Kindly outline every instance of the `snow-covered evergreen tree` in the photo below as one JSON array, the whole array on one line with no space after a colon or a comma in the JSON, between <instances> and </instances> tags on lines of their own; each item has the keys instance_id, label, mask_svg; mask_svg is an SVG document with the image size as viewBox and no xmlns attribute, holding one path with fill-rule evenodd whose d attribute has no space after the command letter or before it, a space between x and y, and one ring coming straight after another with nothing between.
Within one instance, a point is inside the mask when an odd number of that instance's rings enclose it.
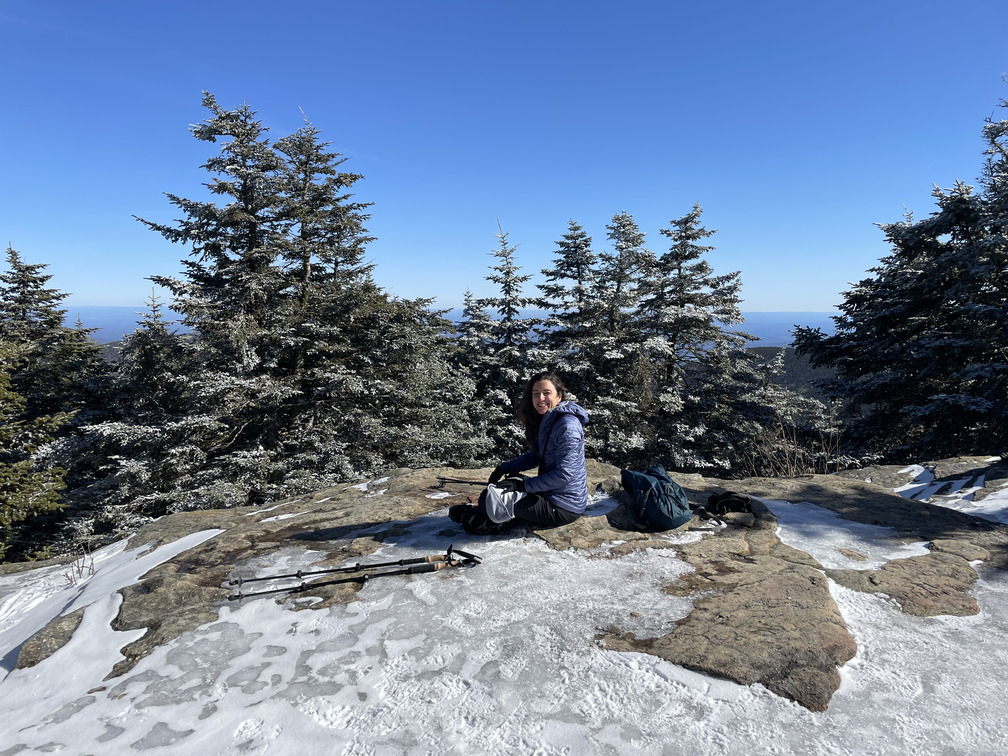
<instances>
[{"instance_id":1,"label":"snow-covered evergreen tree","mask_svg":"<svg viewBox=\"0 0 1008 756\"><path fill-rule=\"evenodd\" d=\"M66 413L51 415L26 414L27 402L12 386L11 371L21 360L18 352L25 348L0 338L0 562L15 552L19 558L46 556L46 548L26 532L26 523L62 510L60 494L64 486L64 470L39 463L35 456L39 447L50 442L53 436L70 419Z\"/></svg>"},{"instance_id":2,"label":"snow-covered evergreen tree","mask_svg":"<svg viewBox=\"0 0 1008 756\"><path fill-rule=\"evenodd\" d=\"M95 472L92 457L71 455L60 459L55 452L56 446L77 444L82 424L101 421L106 415L108 400L108 368L91 333L78 322L73 328L63 325L66 313L61 303L68 295L48 286L51 276L45 272L47 265L26 263L12 247L7 249L8 269L0 275L0 342L6 344L5 371L9 394L17 402L16 420L11 420L21 429L12 433L21 456L7 456L13 470L19 470L22 482L38 481L42 487L36 494L45 504L35 508L35 516L25 522L21 530L31 536L18 547L22 557L35 549L44 549L63 517L52 516L64 503L59 492L90 482ZM33 438L34 428L44 438Z\"/></svg>"},{"instance_id":3,"label":"snow-covered evergreen tree","mask_svg":"<svg viewBox=\"0 0 1008 756\"><path fill-rule=\"evenodd\" d=\"M288 353L277 367L290 378L297 393L277 411L277 432L286 451L282 490L295 492L395 466L471 461L471 437L456 409L459 396L446 393L445 385L465 393L465 380L455 380L448 357L453 345L444 333L451 326L430 308L430 300L404 300L389 296L374 283L371 265L364 260L366 246L372 239L365 227L370 203L357 202L349 191L362 176L337 170L347 158L333 152L310 123L294 134L277 142L277 148L285 157L285 213L290 226L285 272L291 283L285 342Z\"/></svg>"},{"instance_id":4,"label":"snow-covered evergreen tree","mask_svg":"<svg viewBox=\"0 0 1008 756\"><path fill-rule=\"evenodd\" d=\"M403 458L431 460L440 453L465 454L461 422L453 433L448 397L431 383L447 377L451 345L442 332L446 325L425 300L400 301L379 290L364 259L369 204L355 200L350 190L361 176L339 170L346 158L331 150L311 123L271 145L253 111L245 106L226 112L207 94L203 104L212 112L207 121L193 129L196 138L221 143L220 153L203 166L214 176L208 185L224 204L168 197L186 216L174 226L143 221L169 239L192 247L183 278L154 277L175 295L172 305L195 336L185 342L187 421L193 424L191 441L204 457L174 486L176 507L243 504L295 493L398 465ZM428 425L433 438L421 442Z\"/></svg>"},{"instance_id":5,"label":"snow-covered evergreen tree","mask_svg":"<svg viewBox=\"0 0 1008 756\"><path fill-rule=\"evenodd\" d=\"M675 469L730 469L735 455L731 435L741 431L757 408L736 406L753 386L752 356L744 350L747 336L727 330L743 321L740 309L740 275L737 271L716 277L706 257L714 248L701 243L715 233L701 226L701 206L695 205L691 212L659 230L670 242L669 249L657 259L652 277L647 281L642 309L642 327L646 335L645 347L655 389L651 412L652 433L647 454L669 461Z\"/></svg>"},{"instance_id":6,"label":"snow-covered evergreen tree","mask_svg":"<svg viewBox=\"0 0 1008 756\"><path fill-rule=\"evenodd\" d=\"M17 348L18 361L10 367L11 386L26 400L25 413L30 417L65 412L84 413L85 418L99 412L103 399L103 384L107 371L98 346L90 337L93 330L85 329L78 323L76 328L64 326L66 311L61 304L68 295L48 286L52 276L44 272L48 265L25 262L18 251L7 247L7 270L0 274L0 338Z\"/></svg>"},{"instance_id":7,"label":"snow-covered evergreen tree","mask_svg":"<svg viewBox=\"0 0 1008 756\"><path fill-rule=\"evenodd\" d=\"M465 466L483 458L487 447L486 439L472 432L466 413L460 410L475 396L475 382L464 372L454 368L448 358L452 344L447 332L449 325L438 313L430 311L428 300L402 300L393 298L385 301L365 323L364 333L370 337L360 348L361 373L368 381L373 393L364 420L372 426L362 445L376 450L387 460L398 466L419 467L443 464Z\"/></svg>"},{"instance_id":8,"label":"snow-covered evergreen tree","mask_svg":"<svg viewBox=\"0 0 1008 756\"><path fill-rule=\"evenodd\" d=\"M482 370L492 362L493 346L493 322L479 300L467 289L464 296L462 318L456 328L455 349L452 360L455 374L467 378L472 387L472 393L459 405L465 416L470 435L477 443L472 462L476 466L495 463L499 456L490 435L490 428L497 428L502 421L501 408L486 399L486 385L481 383Z\"/></svg>"},{"instance_id":9,"label":"snow-covered evergreen tree","mask_svg":"<svg viewBox=\"0 0 1008 756\"><path fill-rule=\"evenodd\" d=\"M366 229L370 204L357 201L351 191L362 175L338 170L348 158L330 150L330 143L322 141L320 131L307 121L301 129L275 143L284 160L282 216L286 225L286 243L281 262L286 283L283 297L278 302L281 351L270 368L293 388L293 393L272 412L272 433L283 452L283 465L276 475L276 493L291 493L362 475L388 462L368 442L362 431L370 421L359 416L372 401L373 389L360 371L359 354L366 353L369 335L365 322L373 311L388 306L387 298L374 283L371 265L364 261L366 245L372 240Z\"/></svg>"},{"instance_id":10,"label":"snow-covered evergreen tree","mask_svg":"<svg viewBox=\"0 0 1008 756\"><path fill-rule=\"evenodd\" d=\"M572 379L579 397L591 413L591 422L586 430L586 445L588 453L622 464L638 458L646 445L644 411L650 400L652 377L643 351L644 335L641 329L640 312L643 290L641 285L652 273L655 255L645 247L645 235L628 212L615 214L607 228L612 249L599 252L597 273L592 278L591 297L596 305L582 347L584 372Z\"/></svg>"},{"instance_id":11,"label":"snow-covered evergreen tree","mask_svg":"<svg viewBox=\"0 0 1008 756\"><path fill-rule=\"evenodd\" d=\"M979 193L961 182L948 191L935 189L936 210L925 220L907 220L882 226L893 251L843 297L834 335L827 336L818 329L797 328L795 344L800 354L808 354L813 365L832 367L837 376L823 385L828 395L843 401L847 438L856 450L901 462L942 456L1004 452L1008 446L1008 359L1005 348L1008 325L1008 244L1006 240L1008 197L1008 121L989 121L984 129L988 156Z\"/></svg>"},{"instance_id":12,"label":"snow-covered evergreen tree","mask_svg":"<svg viewBox=\"0 0 1008 756\"><path fill-rule=\"evenodd\" d=\"M461 348L465 349L461 357L476 383L475 406L469 413L478 417L498 460L513 457L522 449L524 441L514 422L514 407L527 376L537 369L530 364L531 336L538 321L525 313L537 302L533 297L525 296L523 287L532 276L522 274L514 258L516 248L509 243L507 233L498 225L498 247L490 253L496 261L486 278L499 287L499 295L473 301L467 297L466 312L477 321L463 324Z\"/></svg>"},{"instance_id":13,"label":"snow-covered evergreen tree","mask_svg":"<svg viewBox=\"0 0 1008 756\"><path fill-rule=\"evenodd\" d=\"M75 514L66 531L65 539L88 544L91 548L124 536L144 521L176 510L189 494L187 486L192 473L206 467L206 452L198 443L210 433L219 431L219 421L210 415L189 414L194 404L188 393L199 385L188 379L196 367L182 337L170 329L172 323L164 319L161 304L153 294L137 328L124 338L116 365L107 420L82 427L78 438L54 446L53 456L59 460L89 460L94 472L85 484L77 484L67 492L66 499Z\"/></svg>"},{"instance_id":14,"label":"snow-covered evergreen tree","mask_svg":"<svg viewBox=\"0 0 1008 756\"><path fill-rule=\"evenodd\" d=\"M265 129L247 104L226 112L210 94L204 94L203 104L210 112L209 119L191 128L196 139L221 144L220 152L202 166L212 175L207 187L223 204L185 199L169 193L168 198L184 215L174 226L139 219L169 240L191 246L184 279L156 276L151 279L174 294L172 307L197 337L189 343L193 369L187 394L193 403L186 414L213 419L199 425L200 436L192 441L206 453L207 468L193 468L182 487L189 491L180 506L227 506L263 500L264 489L275 480L280 453L271 411L292 395L291 386L278 379L271 368L281 349L283 311L278 307L287 284L276 262L286 248L282 171L283 161L266 138Z\"/></svg>"},{"instance_id":15,"label":"snow-covered evergreen tree","mask_svg":"<svg viewBox=\"0 0 1008 756\"><path fill-rule=\"evenodd\" d=\"M457 359L466 361L474 365L482 365L488 361L492 352L493 328L493 323L485 308L479 300L467 289L464 296L462 318L457 327L457 337L456 342L458 346Z\"/></svg>"},{"instance_id":16,"label":"snow-covered evergreen tree","mask_svg":"<svg viewBox=\"0 0 1008 756\"><path fill-rule=\"evenodd\" d=\"M740 271L717 275L706 258L715 248L702 243L715 233L701 225L702 207L697 203L688 214L672 221L659 232L669 240L669 249L657 259L652 276L647 280L641 310L641 326L646 338L644 349L652 375L653 399L647 411L650 432L645 458L663 460L674 469L695 471L712 470L722 473L766 472L782 453L794 452L786 444L805 443L809 423L821 423L823 406L777 386L772 377L780 362L764 365L745 347L752 335L734 329L742 324Z\"/></svg>"},{"instance_id":17,"label":"snow-covered evergreen tree","mask_svg":"<svg viewBox=\"0 0 1008 756\"><path fill-rule=\"evenodd\" d=\"M650 275L654 260L654 254L645 247L645 234L628 212L623 211L614 215L607 227L607 237L613 248L599 254L599 275L595 277L594 294L602 309L601 317L606 332L611 335L620 336L630 333L632 320L637 316L641 300L641 283Z\"/></svg>"},{"instance_id":18,"label":"snow-covered evergreen tree","mask_svg":"<svg viewBox=\"0 0 1008 756\"><path fill-rule=\"evenodd\" d=\"M370 217L367 211L372 204L356 201L350 191L363 175L338 170L349 158L329 149L332 143L323 141L319 130L308 121L294 134L276 141L276 150L286 159L283 169L284 191L284 221L290 225L287 231L289 242L283 254L289 276L297 294L293 300L304 312L308 312L313 298L320 296L320 289L334 284L339 287L365 283L369 280L373 265L364 262L366 245L373 240L364 227Z\"/></svg>"},{"instance_id":19,"label":"snow-covered evergreen tree","mask_svg":"<svg viewBox=\"0 0 1008 756\"><path fill-rule=\"evenodd\" d=\"M546 282L538 286L541 292L539 304L548 313L539 335L538 350L544 363L555 366L561 373L576 376L587 375L589 366L584 350L586 342L591 339L600 321L598 300L593 296L597 271L597 256L592 247L592 239L575 220L570 220L567 231L558 242L552 268L542 270Z\"/></svg>"}]
</instances>

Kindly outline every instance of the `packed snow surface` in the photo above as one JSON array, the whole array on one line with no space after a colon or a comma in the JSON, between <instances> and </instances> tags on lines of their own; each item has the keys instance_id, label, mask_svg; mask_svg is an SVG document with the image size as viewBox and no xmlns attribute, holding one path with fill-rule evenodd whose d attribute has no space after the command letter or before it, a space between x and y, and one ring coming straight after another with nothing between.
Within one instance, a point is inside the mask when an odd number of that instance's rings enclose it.
<instances>
[{"instance_id":1,"label":"packed snow surface","mask_svg":"<svg viewBox=\"0 0 1008 756\"><path fill-rule=\"evenodd\" d=\"M18 753L292 753L785 754L1002 754L1008 751L1008 717L1004 706L1003 677L1008 665L1008 578L984 567L973 592L982 610L978 616L921 618L905 615L889 598L830 587L858 645L858 655L841 669L842 683L825 713L813 713L758 686L747 687L691 672L651 656L602 650L595 637L610 625L642 636L663 634L692 609L689 600L666 595L661 587L691 568L670 550L650 550L614 559L592 552L556 552L534 538L474 539L460 533L454 546L483 556L483 564L472 569L369 581L354 602L324 610L293 611L305 598L280 604L269 598L219 604L219 618L160 648L122 677L103 680L135 634L119 633L108 627L118 608L118 588L137 581L146 570L214 534L203 532L151 552L114 545L94 554L94 575L71 587L59 566L0 578L0 707L0 756ZM904 544L888 529L849 522L810 504L770 501L784 542L809 553L826 566L862 568L924 551L923 544ZM20 644L52 617L87 605L82 624L66 646L32 669L12 670ZM443 512L415 520L406 536L387 542L372 558L379 561L444 552L447 520ZM261 575L308 565L314 554L291 547L252 567ZM855 563L839 549L863 553L868 561ZM603 499L593 504L595 515L609 508Z\"/></svg>"}]
</instances>

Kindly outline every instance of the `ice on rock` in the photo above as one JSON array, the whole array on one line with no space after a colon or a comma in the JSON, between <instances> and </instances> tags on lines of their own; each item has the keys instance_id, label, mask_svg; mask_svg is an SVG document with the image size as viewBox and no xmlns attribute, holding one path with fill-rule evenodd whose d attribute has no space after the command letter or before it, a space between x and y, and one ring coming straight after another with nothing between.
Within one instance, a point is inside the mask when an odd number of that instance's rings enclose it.
<instances>
[{"instance_id":1,"label":"ice on rock","mask_svg":"<svg viewBox=\"0 0 1008 756\"><path fill-rule=\"evenodd\" d=\"M894 529L845 520L832 511L809 503L792 503L776 500L761 500L778 519L778 536L789 545L806 552L827 569L872 569L881 567L889 560L927 554L929 550L925 542L906 544ZM829 541L822 538L822 532L830 532L835 535ZM841 550L862 555L865 559L855 559Z\"/></svg>"}]
</instances>

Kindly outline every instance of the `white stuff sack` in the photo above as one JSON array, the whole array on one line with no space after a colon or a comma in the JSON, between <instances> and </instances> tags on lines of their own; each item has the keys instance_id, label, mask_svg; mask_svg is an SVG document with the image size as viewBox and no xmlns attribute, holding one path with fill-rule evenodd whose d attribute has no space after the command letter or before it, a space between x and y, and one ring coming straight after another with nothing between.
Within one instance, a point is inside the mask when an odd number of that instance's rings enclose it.
<instances>
[{"instance_id":1,"label":"white stuff sack","mask_svg":"<svg viewBox=\"0 0 1008 756\"><path fill-rule=\"evenodd\" d=\"M488 486L485 500L487 513L491 521L495 523L502 523L507 522L514 518L514 506L525 494L518 491L504 489L494 484Z\"/></svg>"}]
</instances>

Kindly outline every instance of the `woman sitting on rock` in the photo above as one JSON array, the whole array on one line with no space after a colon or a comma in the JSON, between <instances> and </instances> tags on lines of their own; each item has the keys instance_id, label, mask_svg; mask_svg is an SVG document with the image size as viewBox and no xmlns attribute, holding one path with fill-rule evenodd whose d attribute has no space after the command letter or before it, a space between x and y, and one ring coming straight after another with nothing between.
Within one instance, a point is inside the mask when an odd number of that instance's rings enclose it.
<instances>
[{"instance_id":1,"label":"woman sitting on rock","mask_svg":"<svg viewBox=\"0 0 1008 756\"><path fill-rule=\"evenodd\" d=\"M530 450L514 459L501 463L491 474L488 488L481 494L478 506L460 505L451 507L448 514L468 532L479 535L504 534L517 524L527 523L545 527L553 527L574 522L585 510L587 503L587 474L585 456L584 427L588 421L588 413L575 402L566 399L567 391L560 378L552 372L540 372L528 380L517 409L517 417L524 427ZM525 478L517 474L533 468L538 468L537 476Z\"/></svg>"}]
</instances>

